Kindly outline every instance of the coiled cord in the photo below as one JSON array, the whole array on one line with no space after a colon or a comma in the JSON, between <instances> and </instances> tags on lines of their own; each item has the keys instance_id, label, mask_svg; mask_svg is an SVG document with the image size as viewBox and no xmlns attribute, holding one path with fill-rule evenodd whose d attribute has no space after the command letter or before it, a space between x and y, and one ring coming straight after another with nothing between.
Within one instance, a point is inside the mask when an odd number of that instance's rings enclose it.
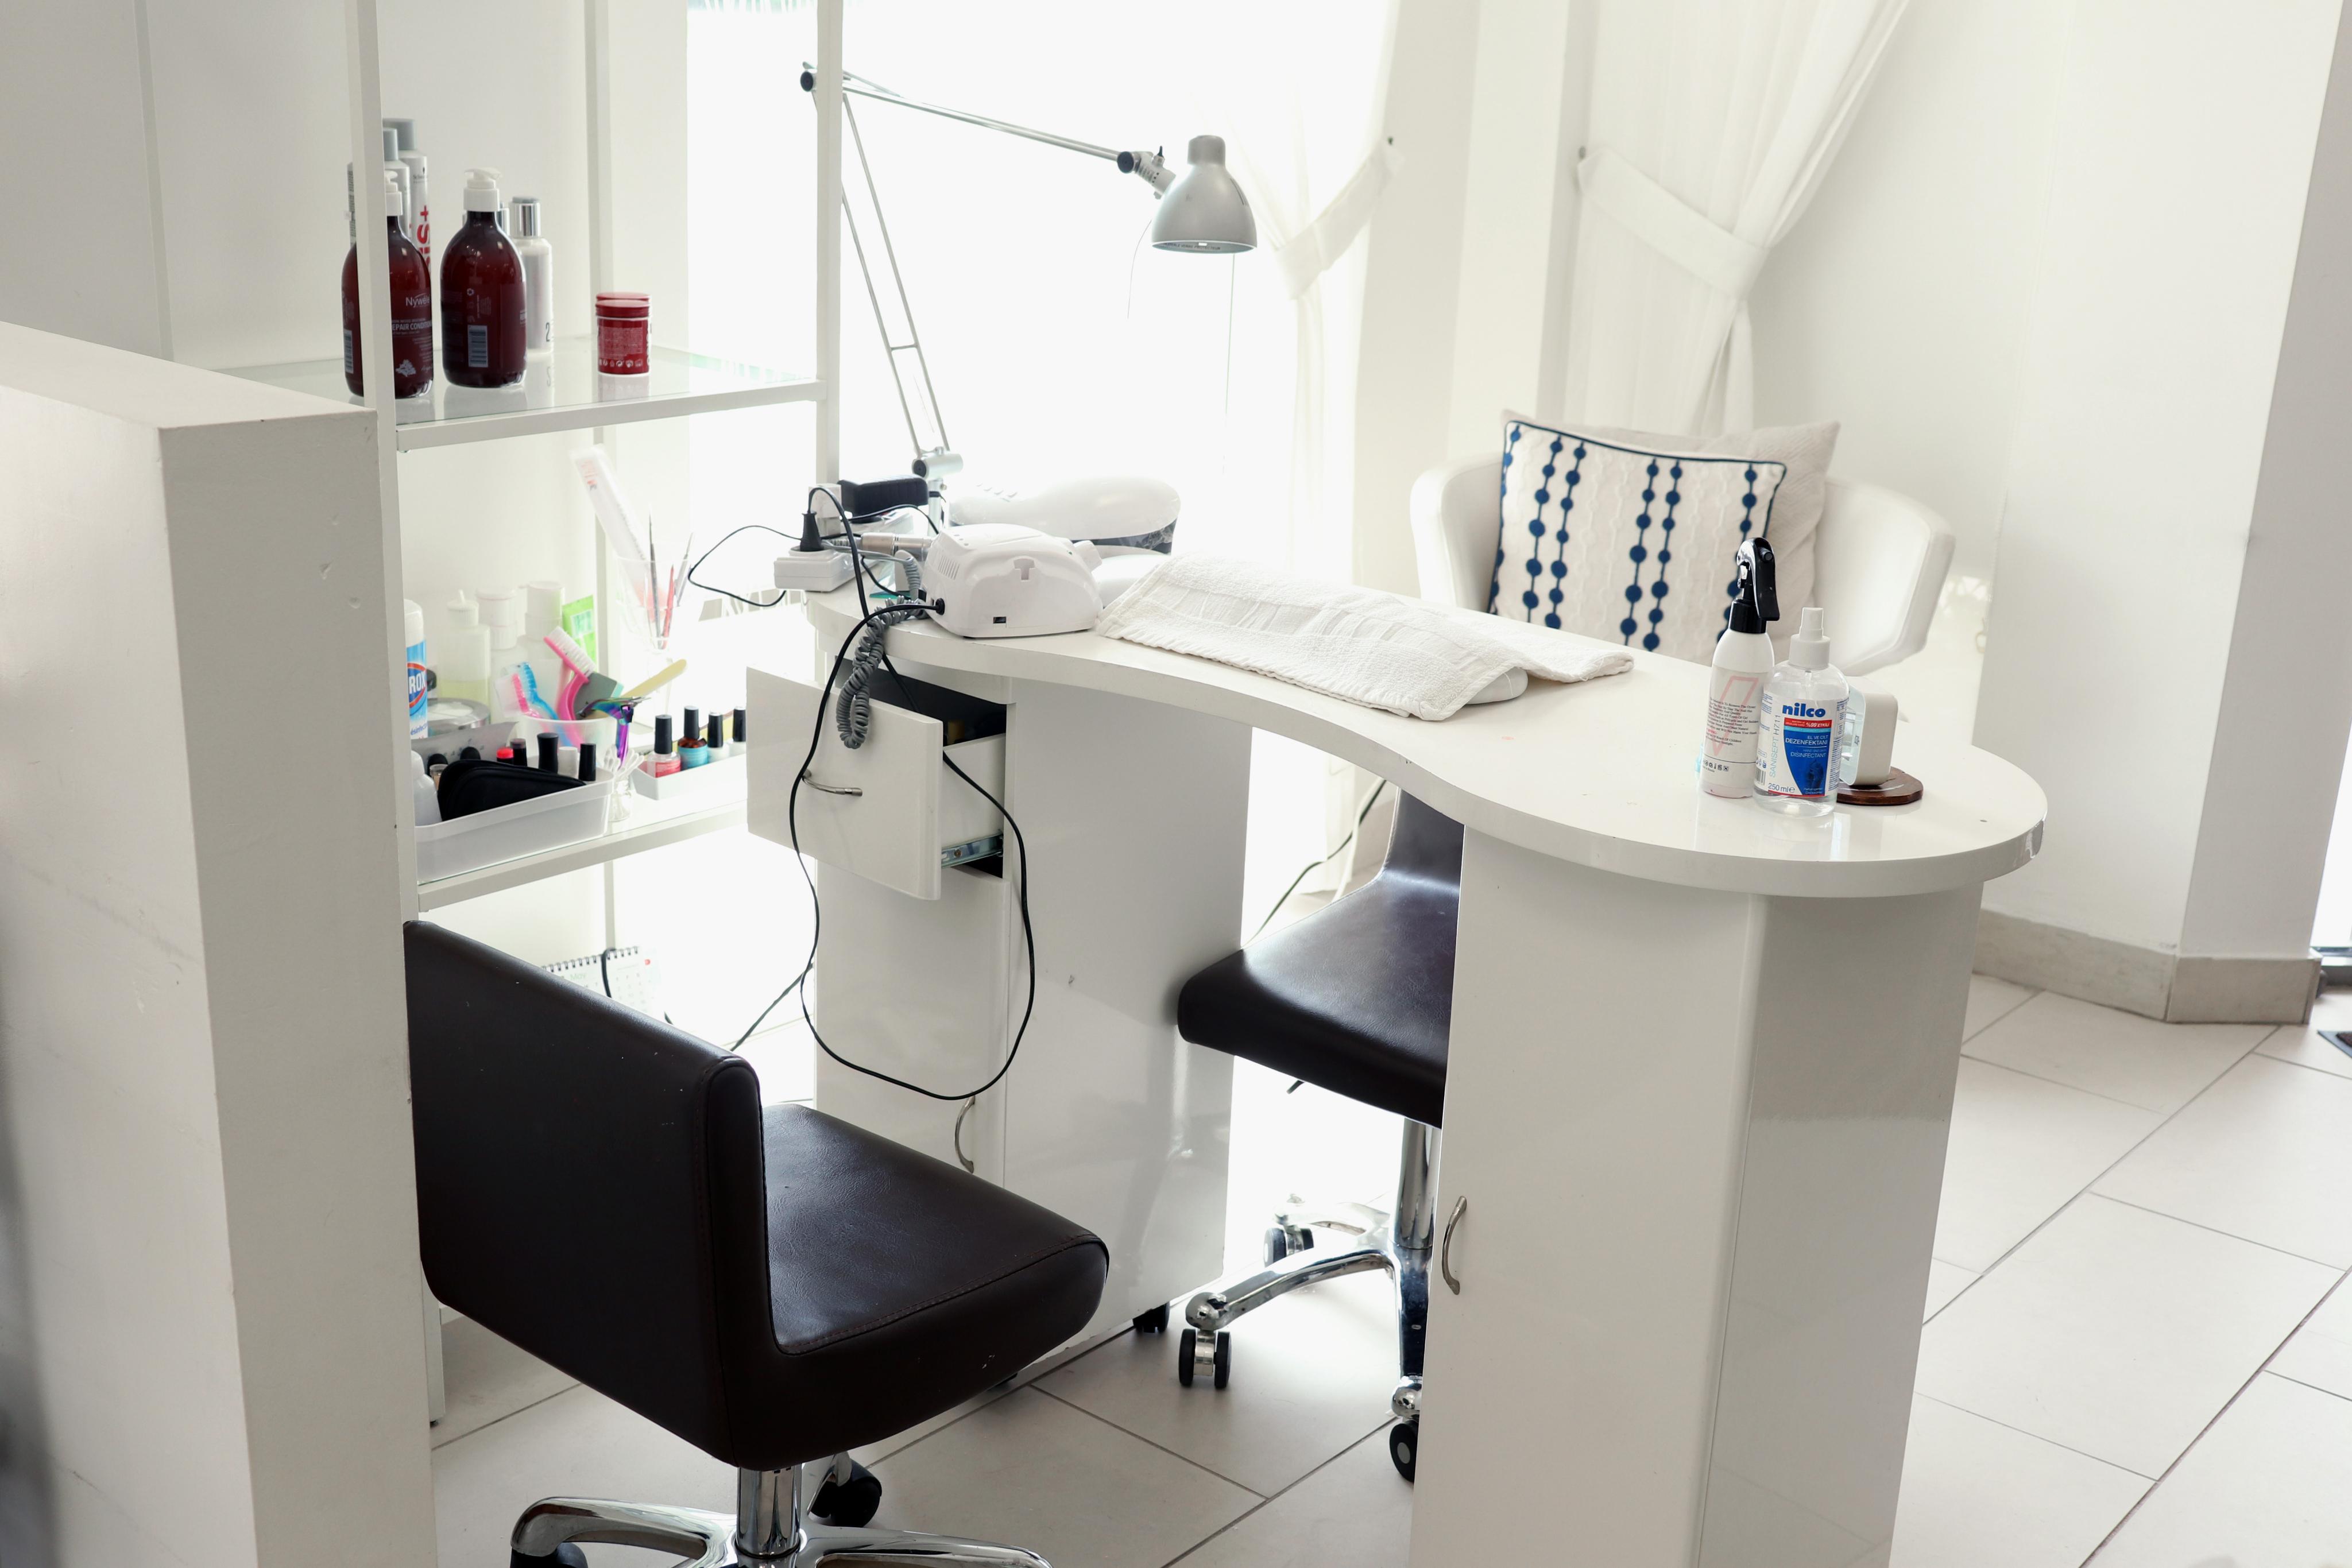
<instances>
[{"instance_id":1,"label":"coiled cord","mask_svg":"<svg viewBox=\"0 0 2352 1568\"><path fill-rule=\"evenodd\" d=\"M930 612L923 601L920 567L910 556L901 553L892 557L900 568L902 590L909 601L872 612L843 674L835 710L835 726L842 744L846 749L859 749L866 739L871 719L870 682L886 657L887 626L926 616Z\"/></svg>"}]
</instances>

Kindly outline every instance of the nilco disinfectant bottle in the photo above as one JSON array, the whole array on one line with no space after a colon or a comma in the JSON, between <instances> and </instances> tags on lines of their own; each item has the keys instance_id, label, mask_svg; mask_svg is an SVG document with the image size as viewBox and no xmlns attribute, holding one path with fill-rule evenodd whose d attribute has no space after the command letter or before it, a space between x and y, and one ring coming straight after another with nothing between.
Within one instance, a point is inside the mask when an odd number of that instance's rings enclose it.
<instances>
[{"instance_id":1,"label":"nilco disinfectant bottle","mask_svg":"<svg viewBox=\"0 0 2352 1568\"><path fill-rule=\"evenodd\" d=\"M1702 747L1698 761L1699 785L1706 793L1727 799L1743 799L1752 793L1761 691L1774 666L1774 653L1767 628L1778 613L1773 555L1769 541L1759 538L1742 543L1737 554L1734 595L1726 630L1719 638L1713 655Z\"/></svg>"},{"instance_id":2,"label":"nilco disinfectant bottle","mask_svg":"<svg viewBox=\"0 0 2352 1568\"><path fill-rule=\"evenodd\" d=\"M1849 687L1843 674L1829 664L1822 610L1810 606L1802 611L1799 631L1790 642L1789 658L1772 670L1763 687L1753 796L1761 806L1792 815L1823 815L1833 810L1839 787L1836 766Z\"/></svg>"}]
</instances>

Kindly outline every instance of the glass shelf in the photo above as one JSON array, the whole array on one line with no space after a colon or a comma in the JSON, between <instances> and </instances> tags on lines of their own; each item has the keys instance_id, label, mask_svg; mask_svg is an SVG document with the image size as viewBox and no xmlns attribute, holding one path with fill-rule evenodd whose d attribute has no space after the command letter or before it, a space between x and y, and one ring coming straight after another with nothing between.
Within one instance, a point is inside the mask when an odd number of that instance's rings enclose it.
<instances>
[{"instance_id":1,"label":"glass shelf","mask_svg":"<svg viewBox=\"0 0 2352 1568\"><path fill-rule=\"evenodd\" d=\"M814 379L659 347L650 350L650 373L642 377L616 378L598 375L593 338L559 339L551 354L531 359L522 382L503 389L466 389L437 379L430 394L401 401L396 410L398 447L403 451L822 398L824 390ZM340 358L242 369L228 373L352 405L361 405L346 388Z\"/></svg>"},{"instance_id":2,"label":"glass shelf","mask_svg":"<svg viewBox=\"0 0 2352 1568\"><path fill-rule=\"evenodd\" d=\"M718 800L700 794L680 802L663 802L635 795L624 796L629 816L595 838L417 884L418 910L424 912L746 824L747 815L743 790L735 788Z\"/></svg>"}]
</instances>

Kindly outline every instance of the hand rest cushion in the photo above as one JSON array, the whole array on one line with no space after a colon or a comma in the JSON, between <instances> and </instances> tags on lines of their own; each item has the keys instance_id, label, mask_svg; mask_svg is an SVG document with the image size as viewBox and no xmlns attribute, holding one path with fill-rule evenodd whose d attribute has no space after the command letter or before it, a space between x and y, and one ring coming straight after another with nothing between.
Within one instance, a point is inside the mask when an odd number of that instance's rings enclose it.
<instances>
[{"instance_id":1,"label":"hand rest cushion","mask_svg":"<svg viewBox=\"0 0 2352 1568\"><path fill-rule=\"evenodd\" d=\"M1179 557L1160 567L1105 612L1096 629L1101 634L1231 664L1332 696L1408 716L1442 721L1470 703L1507 699L1515 673L1559 681L1576 682L1621 673L1632 665L1628 654L1580 639L1368 589L1292 576L1244 561L1214 557Z\"/></svg>"}]
</instances>

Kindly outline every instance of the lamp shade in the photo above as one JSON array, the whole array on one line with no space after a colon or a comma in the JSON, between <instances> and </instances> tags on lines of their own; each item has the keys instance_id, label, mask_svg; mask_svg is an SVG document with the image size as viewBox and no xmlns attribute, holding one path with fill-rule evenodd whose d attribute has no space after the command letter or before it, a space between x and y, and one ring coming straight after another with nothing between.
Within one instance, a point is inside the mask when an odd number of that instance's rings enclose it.
<instances>
[{"instance_id":1,"label":"lamp shade","mask_svg":"<svg viewBox=\"0 0 2352 1568\"><path fill-rule=\"evenodd\" d=\"M1224 165L1225 141L1217 135L1192 137L1186 151L1191 170L1164 195L1151 229L1151 244L1161 250L1213 254L1228 254L1253 250L1256 243L1255 219L1244 193Z\"/></svg>"}]
</instances>

